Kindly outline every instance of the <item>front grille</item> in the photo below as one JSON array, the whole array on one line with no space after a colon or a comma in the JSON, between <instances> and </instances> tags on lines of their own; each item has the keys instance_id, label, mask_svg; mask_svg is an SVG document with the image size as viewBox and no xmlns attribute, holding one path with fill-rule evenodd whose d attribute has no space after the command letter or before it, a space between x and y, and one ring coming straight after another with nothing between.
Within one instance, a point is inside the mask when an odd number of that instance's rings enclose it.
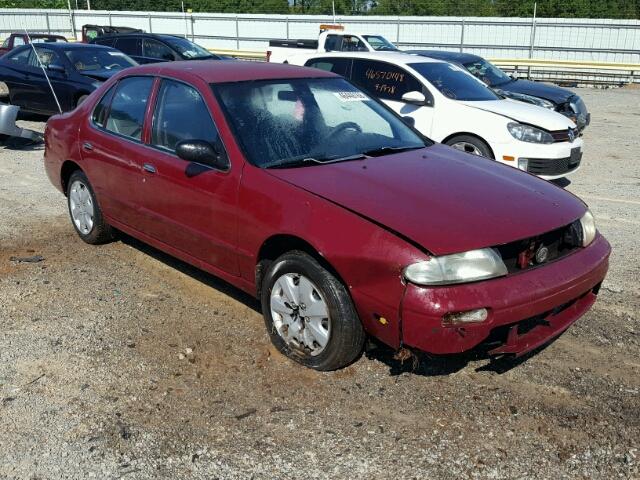
<instances>
[{"instance_id":1,"label":"front grille","mask_svg":"<svg viewBox=\"0 0 640 480\"><path fill-rule=\"evenodd\" d=\"M572 224L541 235L513 242L495 247L498 250L509 273L513 273L537 267L557 260L567 255L580 248L582 235L582 229L578 220ZM536 258L536 253L543 247L547 249L547 255L543 262L539 262ZM523 267L523 257L526 261Z\"/></svg>"},{"instance_id":2,"label":"front grille","mask_svg":"<svg viewBox=\"0 0 640 480\"><path fill-rule=\"evenodd\" d=\"M552 135L554 142L572 142L580 136L580 131L576 128L572 129L568 129L548 132Z\"/></svg>"},{"instance_id":3,"label":"front grille","mask_svg":"<svg viewBox=\"0 0 640 480\"><path fill-rule=\"evenodd\" d=\"M558 159L528 159L527 172L538 175L558 175L570 172L579 167L581 161L582 153L580 152L572 156Z\"/></svg>"}]
</instances>

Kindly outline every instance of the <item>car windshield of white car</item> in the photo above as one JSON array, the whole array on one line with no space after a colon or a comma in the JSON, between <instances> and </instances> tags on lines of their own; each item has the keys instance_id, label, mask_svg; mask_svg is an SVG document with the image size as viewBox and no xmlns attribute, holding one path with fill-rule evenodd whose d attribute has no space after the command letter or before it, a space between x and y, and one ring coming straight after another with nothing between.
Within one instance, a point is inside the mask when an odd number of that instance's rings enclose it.
<instances>
[{"instance_id":1,"label":"car windshield of white car","mask_svg":"<svg viewBox=\"0 0 640 480\"><path fill-rule=\"evenodd\" d=\"M78 72L95 72L107 70L118 70L137 65L137 63L129 57L121 52L115 50L102 47L96 48L76 48L65 51L65 54Z\"/></svg>"},{"instance_id":2,"label":"car windshield of white car","mask_svg":"<svg viewBox=\"0 0 640 480\"><path fill-rule=\"evenodd\" d=\"M467 101L487 101L498 100L501 98L482 82L461 68L452 64L441 62L413 63L407 65L419 73L444 95L449 98L456 100Z\"/></svg>"},{"instance_id":3,"label":"car windshield of white car","mask_svg":"<svg viewBox=\"0 0 640 480\"><path fill-rule=\"evenodd\" d=\"M351 160L373 156L385 156L405 150L423 148L431 143L407 125L391 111L342 78L303 78L293 79L253 81L213 84L212 88L221 104L227 119L247 158L252 164L265 168L278 168L320 164Z\"/></svg>"},{"instance_id":4,"label":"car windshield of white car","mask_svg":"<svg viewBox=\"0 0 640 480\"><path fill-rule=\"evenodd\" d=\"M464 66L471 74L478 78L491 87L498 86L512 81L512 78L503 71L486 60L481 59L481 60L465 63Z\"/></svg>"}]
</instances>

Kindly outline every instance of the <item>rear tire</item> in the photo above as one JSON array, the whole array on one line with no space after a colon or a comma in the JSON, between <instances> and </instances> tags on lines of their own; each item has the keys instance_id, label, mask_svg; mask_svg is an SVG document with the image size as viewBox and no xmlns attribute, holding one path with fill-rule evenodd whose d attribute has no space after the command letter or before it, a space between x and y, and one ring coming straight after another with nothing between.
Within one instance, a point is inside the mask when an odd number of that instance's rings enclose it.
<instances>
[{"instance_id":1,"label":"rear tire","mask_svg":"<svg viewBox=\"0 0 640 480\"><path fill-rule=\"evenodd\" d=\"M301 251L292 251L281 256L270 265L262 282L261 301L265 323L273 345L286 356L308 367L321 371L335 370L349 365L361 354L365 339L365 333L347 289L338 279L309 254Z\"/></svg>"},{"instance_id":2,"label":"rear tire","mask_svg":"<svg viewBox=\"0 0 640 480\"><path fill-rule=\"evenodd\" d=\"M100 244L107 243L113 240L114 236L113 228L105 221L93 189L85 174L80 170L76 170L72 174L68 182L67 194L68 208L72 224L80 237L83 241L89 244Z\"/></svg>"},{"instance_id":3,"label":"rear tire","mask_svg":"<svg viewBox=\"0 0 640 480\"><path fill-rule=\"evenodd\" d=\"M446 141L445 144L457 149L473 155L494 159L494 157L488 144L479 138L469 135L457 135Z\"/></svg>"}]
</instances>

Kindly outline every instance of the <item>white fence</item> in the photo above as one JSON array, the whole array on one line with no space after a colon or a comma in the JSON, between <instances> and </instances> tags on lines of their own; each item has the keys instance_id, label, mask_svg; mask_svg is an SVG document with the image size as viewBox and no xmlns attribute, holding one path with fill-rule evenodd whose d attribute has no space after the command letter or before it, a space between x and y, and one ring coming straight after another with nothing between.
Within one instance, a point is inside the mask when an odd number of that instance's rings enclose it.
<instances>
[{"instance_id":1,"label":"white fence","mask_svg":"<svg viewBox=\"0 0 640 480\"><path fill-rule=\"evenodd\" d=\"M574 19L491 18L483 17L405 17L347 16L337 18L337 22L362 32L380 33L403 48L435 48L466 51L494 58L529 58L607 62L640 63L640 20ZM332 23L333 18L327 16L277 15L189 14L162 12L128 12L45 10L0 9L0 37L13 31L27 29L31 31L58 33L79 37L82 25L89 23L140 28L150 32L186 35L205 47L251 50L266 50L270 38L313 38L317 36L319 23Z\"/></svg>"}]
</instances>

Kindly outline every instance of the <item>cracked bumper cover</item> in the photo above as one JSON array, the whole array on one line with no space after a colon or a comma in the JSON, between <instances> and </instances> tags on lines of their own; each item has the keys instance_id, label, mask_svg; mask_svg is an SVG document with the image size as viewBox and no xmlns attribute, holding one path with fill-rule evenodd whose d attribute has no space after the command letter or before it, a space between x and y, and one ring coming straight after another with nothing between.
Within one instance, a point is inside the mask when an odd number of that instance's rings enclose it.
<instances>
[{"instance_id":1,"label":"cracked bumper cover","mask_svg":"<svg viewBox=\"0 0 640 480\"><path fill-rule=\"evenodd\" d=\"M532 270L482 282L446 287L428 288L407 284L402 305L402 337L404 345L435 354L451 354L470 350L491 337L499 330L503 330L504 338L488 353L522 355L540 346L558 336L588 311L595 301L598 289L607 272L610 247L605 238L599 234L591 245L557 261ZM457 326L443 326L442 319L446 313L467 311L485 307L488 311L488 318L484 322ZM521 327L532 319L536 319L536 325L523 332Z\"/></svg>"},{"instance_id":2,"label":"cracked bumper cover","mask_svg":"<svg viewBox=\"0 0 640 480\"><path fill-rule=\"evenodd\" d=\"M16 125L17 116L19 111L19 107L14 105L0 104L0 134L28 139L37 142L43 141L44 136L40 133L32 130L21 128Z\"/></svg>"}]
</instances>

